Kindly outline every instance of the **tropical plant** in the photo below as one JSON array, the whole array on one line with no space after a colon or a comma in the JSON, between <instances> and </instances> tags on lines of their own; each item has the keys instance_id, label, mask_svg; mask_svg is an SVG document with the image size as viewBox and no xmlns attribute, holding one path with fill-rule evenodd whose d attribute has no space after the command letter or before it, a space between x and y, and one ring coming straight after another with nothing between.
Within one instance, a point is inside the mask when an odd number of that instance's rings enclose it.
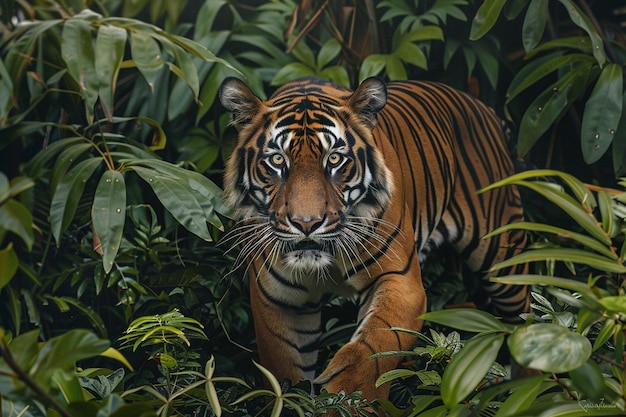
<instances>
[{"instance_id":1,"label":"tropical plant","mask_svg":"<svg viewBox=\"0 0 626 417\"><path fill-rule=\"evenodd\" d=\"M432 415L466 415L489 412L493 416L542 415L622 415L626 407L626 396L623 389L626 379L626 366L624 362L626 311L624 249L626 245L626 192L587 186L568 174L547 169L520 173L486 188L483 192L499 187L513 184L531 189L566 213L573 222L575 228L565 228L534 222L510 224L493 231L492 235L515 229L523 229L539 236L536 242L527 250L493 267L493 271L519 263L538 263L538 274L492 278L493 281L534 286L555 301L533 292L533 308L538 314L525 315L525 324L514 325L502 322L490 314L476 310L458 309L428 312L420 318L429 322L475 334L458 349L449 340L458 340L454 332L447 339L439 335L431 340L416 332L416 337L427 342L427 347L418 347L409 352L389 352L381 355L430 356L426 369L398 369L382 375L378 382L417 376L421 385L427 385L436 391L436 395L418 394L411 398L413 416L428 409ZM486 386L485 380L505 342L512 358L519 365L539 371L535 377ZM433 373L432 364L436 362L437 354L450 358L441 374ZM577 276L583 274L589 277L582 282ZM556 276L568 272L570 277ZM547 181L543 178L560 180Z\"/></svg>"},{"instance_id":2,"label":"tropical plant","mask_svg":"<svg viewBox=\"0 0 626 417\"><path fill-rule=\"evenodd\" d=\"M579 113L571 112L580 134L580 147L584 161L588 164L596 163L611 147L614 172L619 176L626 174L626 122L622 116L626 95L623 66L626 61L626 49L624 44L610 38L610 31L602 29L586 1L562 0L555 2L536 0L521 2L501 0L486 0L478 11L471 30L470 39L479 39L489 31L502 12L509 20L515 18L525 9L519 4L526 4L521 37L527 63L515 76L507 91L507 104L511 105L524 91L535 97L530 104L524 101L524 112L519 123L518 150L521 156L527 155L538 140L548 132L553 132L559 122L577 102L584 101L584 109ZM550 17L558 13L558 2L570 19L560 28L554 27ZM504 6L510 7L503 13ZM563 35L555 36L560 31Z\"/></svg>"}]
</instances>

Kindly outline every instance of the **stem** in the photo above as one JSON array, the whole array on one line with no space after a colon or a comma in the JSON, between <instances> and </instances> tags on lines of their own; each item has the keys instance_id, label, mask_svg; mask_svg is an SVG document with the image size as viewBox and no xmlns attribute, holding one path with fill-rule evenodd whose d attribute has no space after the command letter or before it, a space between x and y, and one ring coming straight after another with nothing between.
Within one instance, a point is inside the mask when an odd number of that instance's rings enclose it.
<instances>
[{"instance_id":1,"label":"stem","mask_svg":"<svg viewBox=\"0 0 626 417\"><path fill-rule=\"evenodd\" d=\"M30 375L26 372L17 364L9 351L8 346L3 338L0 341L0 355L15 374L15 376L25 384L40 398L63 417L73 417L59 402L42 387L33 380Z\"/></svg>"}]
</instances>

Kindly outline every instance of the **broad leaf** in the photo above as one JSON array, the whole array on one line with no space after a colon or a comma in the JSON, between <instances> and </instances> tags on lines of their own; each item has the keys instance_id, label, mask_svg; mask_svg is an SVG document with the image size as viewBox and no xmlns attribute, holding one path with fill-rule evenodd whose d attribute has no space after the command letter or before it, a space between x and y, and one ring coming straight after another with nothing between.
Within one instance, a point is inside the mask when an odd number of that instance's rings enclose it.
<instances>
[{"instance_id":1,"label":"broad leaf","mask_svg":"<svg viewBox=\"0 0 626 417\"><path fill-rule=\"evenodd\" d=\"M481 7L479 9L472 23L470 34L470 40L478 40L490 30L496 22L506 1L507 0L485 0Z\"/></svg>"},{"instance_id":2,"label":"broad leaf","mask_svg":"<svg viewBox=\"0 0 626 417\"><path fill-rule=\"evenodd\" d=\"M585 250L569 248L544 248L535 250L529 250L514 256L492 266L491 271L502 269L515 265L530 262L561 261L587 265L600 271L616 273L626 273L626 267L617 260L609 259L603 256L595 254Z\"/></svg>"},{"instance_id":3,"label":"broad leaf","mask_svg":"<svg viewBox=\"0 0 626 417\"><path fill-rule=\"evenodd\" d=\"M81 92L85 101L85 107L89 121L93 121L94 107L98 97L98 90L100 82L95 68L94 55L94 51L92 39L92 27L89 21L77 18L66 20L64 24L61 39L61 50L62 56L66 63L69 72L79 86Z\"/></svg>"},{"instance_id":4,"label":"broad leaf","mask_svg":"<svg viewBox=\"0 0 626 417\"><path fill-rule=\"evenodd\" d=\"M591 41L593 54L601 68L606 63L606 56L602 37L599 35L589 17L583 12L580 9L572 0L559 0L566 9L572 22L584 30L589 36Z\"/></svg>"},{"instance_id":5,"label":"broad leaf","mask_svg":"<svg viewBox=\"0 0 626 417\"><path fill-rule=\"evenodd\" d=\"M53 191L56 189L61 178L65 176L70 166L76 163L84 153L85 153L94 146L90 143L77 143L70 146L59 154L52 168L52 177L50 183L50 187Z\"/></svg>"},{"instance_id":6,"label":"broad leaf","mask_svg":"<svg viewBox=\"0 0 626 417\"><path fill-rule=\"evenodd\" d=\"M0 205L0 236L4 234L5 231L9 231L15 234L25 243L28 250L30 251L34 242L33 225L33 220L31 212L21 203L15 199L11 199Z\"/></svg>"},{"instance_id":7,"label":"broad leaf","mask_svg":"<svg viewBox=\"0 0 626 417\"><path fill-rule=\"evenodd\" d=\"M150 34L144 31L133 31L131 34L131 52L134 63L148 84L151 90L154 90L154 86L158 75L163 65L163 61L161 55L161 50L158 44Z\"/></svg>"},{"instance_id":8,"label":"broad leaf","mask_svg":"<svg viewBox=\"0 0 626 417\"><path fill-rule=\"evenodd\" d=\"M120 172L113 170L107 170L100 179L95 194L92 209L92 217L95 233L99 239L102 250L102 257L103 267L106 273L110 272L114 261L120 247L125 220L126 206L126 189L124 177Z\"/></svg>"},{"instance_id":9,"label":"broad leaf","mask_svg":"<svg viewBox=\"0 0 626 417\"><path fill-rule=\"evenodd\" d=\"M520 327L508 338L508 346L513 357L517 363L524 367L540 370L546 372L565 372L577 368L587 361L591 354L592 350L591 344L587 338L560 325L549 323L539 323Z\"/></svg>"},{"instance_id":10,"label":"broad leaf","mask_svg":"<svg viewBox=\"0 0 626 417\"><path fill-rule=\"evenodd\" d=\"M560 119L565 112L573 103L573 99L578 97L584 90L592 65L589 63L583 63L565 74L564 76L541 93L530 105L524 114L520 126L518 140L518 151L521 156L525 156L541 136Z\"/></svg>"},{"instance_id":11,"label":"broad leaf","mask_svg":"<svg viewBox=\"0 0 626 417\"><path fill-rule=\"evenodd\" d=\"M100 82L98 91L101 105L106 117L111 121L113 117L114 94L118 74L124 54L127 36L127 30L111 25L101 25L98 31L96 41L95 67L97 76Z\"/></svg>"},{"instance_id":12,"label":"broad leaf","mask_svg":"<svg viewBox=\"0 0 626 417\"><path fill-rule=\"evenodd\" d=\"M505 324L490 314L479 310L473 309L460 308L456 309L434 311L423 314L418 318L437 323L449 327L469 332L512 331L511 325Z\"/></svg>"},{"instance_id":13,"label":"broad leaf","mask_svg":"<svg viewBox=\"0 0 626 417\"><path fill-rule=\"evenodd\" d=\"M50 380L55 373L60 372L66 375L74 375L76 371L76 361L93 357L98 355L105 351L109 346L109 341L100 339L93 333L83 329L73 329L59 336L54 337L42 345L36 360L29 369L29 374L34 378L36 382L45 387L49 386Z\"/></svg>"},{"instance_id":14,"label":"broad leaf","mask_svg":"<svg viewBox=\"0 0 626 417\"><path fill-rule=\"evenodd\" d=\"M50 215L51 231L57 243L61 244L61 236L65 231L73 219L85 186L87 181L93 174L98 166L102 163L102 159L98 158L90 158L79 163L75 166L61 179L53 194L50 210Z\"/></svg>"},{"instance_id":15,"label":"broad leaf","mask_svg":"<svg viewBox=\"0 0 626 417\"><path fill-rule=\"evenodd\" d=\"M138 166L133 166L132 170L136 172L152 189L167 211L185 228L199 237L208 241L212 240L201 205L187 187L181 187L180 178L173 177L154 170Z\"/></svg>"},{"instance_id":16,"label":"broad leaf","mask_svg":"<svg viewBox=\"0 0 626 417\"><path fill-rule=\"evenodd\" d=\"M441 385L441 396L446 407L451 410L456 405L467 397L477 386L485 376L496 359L499 351L504 341L504 334L500 333L478 334L465 343L464 347L455 355L451 359L444 372Z\"/></svg>"},{"instance_id":17,"label":"broad leaf","mask_svg":"<svg viewBox=\"0 0 626 417\"><path fill-rule=\"evenodd\" d=\"M622 108L623 80L623 73L621 65L609 63L603 69L585 105L582 121L581 132L581 148L585 162L589 164L596 162L608 149L612 142L616 131L623 116Z\"/></svg>"},{"instance_id":18,"label":"broad leaf","mask_svg":"<svg viewBox=\"0 0 626 417\"><path fill-rule=\"evenodd\" d=\"M544 0L531 0L527 10L523 24L522 33L522 41L525 51L529 51L536 47L542 37L544 32L548 14L548 6L549 2Z\"/></svg>"},{"instance_id":19,"label":"broad leaf","mask_svg":"<svg viewBox=\"0 0 626 417\"><path fill-rule=\"evenodd\" d=\"M0 249L0 290L9 283L17 271L19 262L19 258L13 249L12 242L7 247Z\"/></svg>"}]
</instances>

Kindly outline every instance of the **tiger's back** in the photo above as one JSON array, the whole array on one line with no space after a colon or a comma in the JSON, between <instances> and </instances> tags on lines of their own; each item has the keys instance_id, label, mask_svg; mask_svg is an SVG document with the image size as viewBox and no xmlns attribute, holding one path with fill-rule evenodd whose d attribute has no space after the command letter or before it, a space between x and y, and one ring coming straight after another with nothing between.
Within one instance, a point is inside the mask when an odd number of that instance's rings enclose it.
<instances>
[{"instance_id":1,"label":"tiger's back","mask_svg":"<svg viewBox=\"0 0 626 417\"><path fill-rule=\"evenodd\" d=\"M389 384L375 387L376 378L397 365L396 357L369 359L373 353L409 349L415 338L405 333L389 333L390 326L419 330L422 323L416 318L426 310L426 299L421 278L420 262L437 245L447 241L467 262L471 268L487 277L489 268L525 245L525 234L511 232L486 240L480 237L499 226L524 219L518 192L513 186L478 195L476 191L514 172L507 151L502 123L489 108L469 96L444 85L424 82L393 82L386 85L378 78L366 79L354 92L325 81L309 79L295 81L282 86L269 100L260 100L240 80L226 79L220 90L221 103L233 113L233 122L240 135L226 168L224 185L227 204L234 208L241 220L231 233L241 248L240 260L247 268L257 344L262 363L278 377L296 381L315 378L318 346L323 326L321 312L324 300L331 294L354 295L360 304L356 330L350 342L343 346L315 381L333 392L361 390L366 398L386 397ZM485 282L484 287L490 294L495 312L511 318L528 308L528 289Z\"/></svg>"},{"instance_id":2,"label":"tiger's back","mask_svg":"<svg viewBox=\"0 0 626 417\"><path fill-rule=\"evenodd\" d=\"M474 272L484 272L485 279L492 274L486 274L490 267L520 251L526 244L526 235L521 231L511 231L491 240L483 240L482 236L502 225L524 220L519 191L514 187L506 187L478 195L479 190L514 173L514 167L507 148L507 134L502 121L492 109L467 94L440 83L412 81L387 83L387 104L378 114L378 122L373 131L375 141L390 141L398 156L400 167L396 181L402 181L405 199L414 218L415 242L422 262L434 248L444 243L451 245L464 259ZM493 295L506 294L492 299L494 313L510 318L528 309L528 295L525 287L509 287L485 282L486 289ZM519 266L501 271L500 275L525 272L526 266Z\"/></svg>"}]
</instances>

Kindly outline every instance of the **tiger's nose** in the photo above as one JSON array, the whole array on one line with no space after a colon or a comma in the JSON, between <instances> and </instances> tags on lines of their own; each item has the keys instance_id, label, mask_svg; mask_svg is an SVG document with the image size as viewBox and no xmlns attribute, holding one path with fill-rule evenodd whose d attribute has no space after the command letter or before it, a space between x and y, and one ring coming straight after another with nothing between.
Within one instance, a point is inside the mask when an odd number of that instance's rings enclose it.
<instances>
[{"instance_id":1,"label":"tiger's nose","mask_svg":"<svg viewBox=\"0 0 626 417\"><path fill-rule=\"evenodd\" d=\"M302 232L306 235L308 235L319 228L323 224L324 220L323 218L298 217L292 217L294 218L290 218L291 223Z\"/></svg>"}]
</instances>

